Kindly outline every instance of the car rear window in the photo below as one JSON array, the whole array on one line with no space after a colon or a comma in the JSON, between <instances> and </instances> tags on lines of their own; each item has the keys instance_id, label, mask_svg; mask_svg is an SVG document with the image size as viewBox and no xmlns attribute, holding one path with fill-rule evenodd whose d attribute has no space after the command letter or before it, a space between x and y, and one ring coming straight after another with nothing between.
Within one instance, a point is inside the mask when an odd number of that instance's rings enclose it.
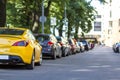
<instances>
[{"instance_id":1,"label":"car rear window","mask_svg":"<svg viewBox=\"0 0 120 80\"><path fill-rule=\"evenodd\" d=\"M60 41L61 41L61 38L60 37L56 37L57 40Z\"/></svg>"},{"instance_id":2,"label":"car rear window","mask_svg":"<svg viewBox=\"0 0 120 80\"><path fill-rule=\"evenodd\" d=\"M44 40L49 40L49 36L42 36L44 35L37 37L37 39L41 42L46 41Z\"/></svg>"},{"instance_id":3,"label":"car rear window","mask_svg":"<svg viewBox=\"0 0 120 80\"><path fill-rule=\"evenodd\" d=\"M7 35L22 35L24 32L24 30L12 29L0 29L0 34Z\"/></svg>"},{"instance_id":4,"label":"car rear window","mask_svg":"<svg viewBox=\"0 0 120 80\"><path fill-rule=\"evenodd\" d=\"M71 44L72 44L72 41L70 40L67 41Z\"/></svg>"}]
</instances>

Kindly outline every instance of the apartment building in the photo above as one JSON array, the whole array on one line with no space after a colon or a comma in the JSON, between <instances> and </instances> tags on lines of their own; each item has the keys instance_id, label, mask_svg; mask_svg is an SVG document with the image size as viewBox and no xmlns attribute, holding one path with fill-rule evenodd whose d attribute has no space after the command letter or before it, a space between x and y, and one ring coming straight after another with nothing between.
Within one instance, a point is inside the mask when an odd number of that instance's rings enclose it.
<instances>
[{"instance_id":1,"label":"apartment building","mask_svg":"<svg viewBox=\"0 0 120 80\"><path fill-rule=\"evenodd\" d=\"M120 4L117 3L120 3L120 0L105 0L109 3L105 5L104 4L104 8L107 12L108 13L104 13L104 19L106 19L106 21L105 25L106 24L103 34L104 34L104 43L108 46L112 46L114 43L119 42L120 42ZM105 18L109 18L107 19Z\"/></svg>"},{"instance_id":2,"label":"apartment building","mask_svg":"<svg viewBox=\"0 0 120 80\"><path fill-rule=\"evenodd\" d=\"M114 43L119 42L120 42L120 4L117 3L120 3L120 0L105 0L108 2L104 5L103 5L97 2L97 0L96 0L93 2L93 6L95 6L97 11L98 11L98 14L96 15L96 19L93 23L93 28L90 32L86 34L86 35L90 36L88 35L98 36L97 38L99 39L97 40L103 43L107 46L112 46Z\"/></svg>"},{"instance_id":3,"label":"apartment building","mask_svg":"<svg viewBox=\"0 0 120 80\"><path fill-rule=\"evenodd\" d=\"M97 0L94 0L91 5L93 5L95 8L97 12L98 13L95 13L96 18L93 23L92 26L93 26L92 30L88 33L85 34L85 37L90 38L97 38L98 41L101 42L103 41L103 37L104 33L103 35L104 25L104 21L105 23L104 19L104 15L103 17L104 12L103 11L104 9L103 8L104 6L100 4L101 3Z\"/></svg>"}]
</instances>

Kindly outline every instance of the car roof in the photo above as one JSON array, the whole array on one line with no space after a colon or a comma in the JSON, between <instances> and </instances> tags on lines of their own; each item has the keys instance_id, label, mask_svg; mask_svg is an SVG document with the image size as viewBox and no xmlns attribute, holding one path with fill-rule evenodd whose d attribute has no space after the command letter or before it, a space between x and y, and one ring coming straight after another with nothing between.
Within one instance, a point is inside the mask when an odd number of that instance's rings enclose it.
<instances>
[{"instance_id":1,"label":"car roof","mask_svg":"<svg viewBox=\"0 0 120 80\"><path fill-rule=\"evenodd\" d=\"M7 28L9 27L0 27L0 29L13 29L24 30L29 30L26 28L24 28L12 27Z\"/></svg>"},{"instance_id":2,"label":"car roof","mask_svg":"<svg viewBox=\"0 0 120 80\"><path fill-rule=\"evenodd\" d=\"M37 33L33 35L38 36L49 36L53 34L47 34Z\"/></svg>"},{"instance_id":3,"label":"car roof","mask_svg":"<svg viewBox=\"0 0 120 80\"><path fill-rule=\"evenodd\" d=\"M0 27L1 34L0 32L1 35L7 35L5 34L9 35L7 34L12 35L24 35L25 32L29 30L30 29L24 28L11 27L7 28L9 27ZM9 32L7 32L3 31L5 30Z\"/></svg>"}]
</instances>

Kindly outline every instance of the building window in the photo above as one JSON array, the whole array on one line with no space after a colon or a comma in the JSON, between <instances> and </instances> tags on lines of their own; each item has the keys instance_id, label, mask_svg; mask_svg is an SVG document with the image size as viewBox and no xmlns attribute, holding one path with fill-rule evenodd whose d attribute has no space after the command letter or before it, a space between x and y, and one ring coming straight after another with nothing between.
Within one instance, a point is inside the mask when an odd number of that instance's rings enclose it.
<instances>
[{"instance_id":1,"label":"building window","mask_svg":"<svg viewBox=\"0 0 120 80\"><path fill-rule=\"evenodd\" d=\"M119 31L120 33L120 30Z\"/></svg>"},{"instance_id":2,"label":"building window","mask_svg":"<svg viewBox=\"0 0 120 80\"><path fill-rule=\"evenodd\" d=\"M96 18L101 18L101 15L96 15Z\"/></svg>"},{"instance_id":3,"label":"building window","mask_svg":"<svg viewBox=\"0 0 120 80\"><path fill-rule=\"evenodd\" d=\"M110 19L112 16L112 11L110 11Z\"/></svg>"},{"instance_id":4,"label":"building window","mask_svg":"<svg viewBox=\"0 0 120 80\"><path fill-rule=\"evenodd\" d=\"M110 3L112 3L112 0L110 0Z\"/></svg>"},{"instance_id":5,"label":"building window","mask_svg":"<svg viewBox=\"0 0 120 80\"><path fill-rule=\"evenodd\" d=\"M112 34L112 31L110 30L108 30L108 34Z\"/></svg>"},{"instance_id":6,"label":"building window","mask_svg":"<svg viewBox=\"0 0 120 80\"><path fill-rule=\"evenodd\" d=\"M101 22L94 22L94 31L101 31Z\"/></svg>"},{"instance_id":7,"label":"building window","mask_svg":"<svg viewBox=\"0 0 120 80\"><path fill-rule=\"evenodd\" d=\"M112 21L109 21L109 27L112 27L113 23Z\"/></svg>"},{"instance_id":8,"label":"building window","mask_svg":"<svg viewBox=\"0 0 120 80\"><path fill-rule=\"evenodd\" d=\"M120 26L120 18L118 21L118 26Z\"/></svg>"}]
</instances>

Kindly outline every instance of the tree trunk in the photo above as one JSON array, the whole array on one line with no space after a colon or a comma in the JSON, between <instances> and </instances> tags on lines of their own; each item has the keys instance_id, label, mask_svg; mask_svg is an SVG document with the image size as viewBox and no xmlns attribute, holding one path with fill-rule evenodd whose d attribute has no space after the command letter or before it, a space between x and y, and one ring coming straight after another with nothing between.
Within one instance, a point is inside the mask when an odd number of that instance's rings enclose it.
<instances>
[{"instance_id":1,"label":"tree trunk","mask_svg":"<svg viewBox=\"0 0 120 80\"><path fill-rule=\"evenodd\" d=\"M69 39L71 35L71 31L72 29L70 23L67 25L69 26L68 29L68 37L67 35L68 39Z\"/></svg>"},{"instance_id":2,"label":"tree trunk","mask_svg":"<svg viewBox=\"0 0 120 80\"><path fill-rule=\"evenodd\" d=\"M0 27L4 27L6 23L6 0L0 0Z\"/></svg>"},{"instance_id":3,"label":"tree trunk","mask_svg":"<svg viewBox=\"0 0 120 80\"><path fill-rule=\"evenodd\" d=\"M55 35L55 26L53 26L53 35Z\"/></svg>"},{"instance_id":4,"label":"tree trunk","mask_svg":"<svg viewBox=\"0 0 120 80\"><path fill-rule=\"evenodd\" d=\"M74 37L76 39L78 39L78 28L80 27L76 26L75 28L75 32Z\"/></svg>"},{"instance_id":5,"label":"tree trunk","mask_svg":"<svg viewBox=\"0 0 120 80\"><path fill-rule=\"evenodd\" d=\"M32 19L33 17L33 22L32 20L33 24L32 30L35 34L36 33L39 31L39 15L35 12L34 11L33 15Z\"/></svg>"},{"instance_id":6,"label":"tree trunk","mask_svg":"<svg viewBox=\"0 0 120 80\"><path fill-rule=\"evenodd\" d=\"M62 28L63 30L63 24L61 19L61 23L62 23L59 27L58 32L59 30L59 36L63 36L62 33L63 33Z\"/></svg>"},{"instance_id":7,"label":"tree trunk","mask_svg":"<svg viewBox=\"0 0 120 80\"><path fill-rule=\"evenodd\" d=\"M38 33L40 28L39 18L40 16L39 17L40 14L38 9L36 8L40 6L38 6L39 2L38 4L36 0L34 4L35 9L32 13L31 15L32 17L32 30L34 33Z\"/></svg>"},{"instance_id":8,"label":"tree trunk","mask_svg":"<svg viewBox=\"0 0 120 80\"><path fill-rule=\"evenodd\" d=\"M59 36L62 36L62 28L60 28L59 31ZM60 27L62 27L61 25Z\"/></svg>"},{"instance_id":9,"label":"tree trunk","mask_svg":"<svg viewBox=\"0 0 120 80\"><path fill-rule=\"evenodd\" d=\"M52 1L50 0L48 1L48 5L46 9L45 7L45 15L46 17L49 16L50 4L51 6Z\"/></svg>"}]
</instances>

